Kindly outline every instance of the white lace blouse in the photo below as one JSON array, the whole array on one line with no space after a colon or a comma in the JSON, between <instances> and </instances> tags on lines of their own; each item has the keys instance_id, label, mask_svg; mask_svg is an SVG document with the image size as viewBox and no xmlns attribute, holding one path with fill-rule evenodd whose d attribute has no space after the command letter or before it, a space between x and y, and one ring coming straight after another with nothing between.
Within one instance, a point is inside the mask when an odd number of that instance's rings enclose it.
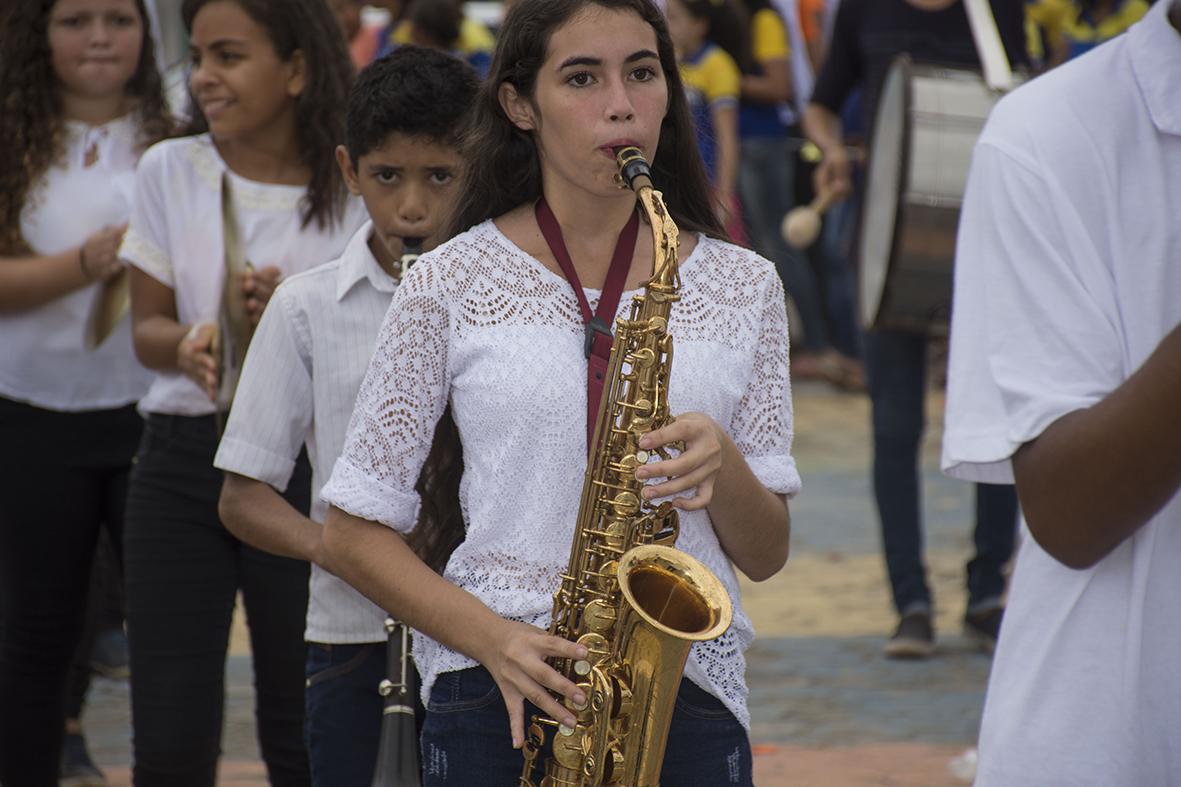
<instances>
[{"instance_id":1,"label":"white lace blouse","mask_svg":"<svg viewBox=\"0 0 1181 787\"><path fill-rule=\"evenodd\" d=\"M449 400L462 441L465 465L459 494L468 534L446 566L445 578L476 596L503 617L547 627L558 576L566 568L586 462L586 367L580 311L569 283L518 248L488 220L420 259L396 293L355 406L345 448L321 497L347 512L406 533L414 526L420 501L413 488L429 449L435 424ZM669 395L671 412L703 411L725 427L759 480L775 493L793 495L801 484L791 453L792 425L784 290L772 265L748 250L703 237L681 268L682 300L673 306L670 321L675 348ZM721 638L694 646L685 674L722 701L748 727L744 653L755 632L741 607L738 580L705 511L682 512L679 547L703 561L726 585L736 609L732 626ZM438 674L476 666L473 660L421 635L414 646L425 701ZM625 315L632 293L624 293L618 312ZM593 309L600 292L587 289Z\"/></svg>"}]
</instances>

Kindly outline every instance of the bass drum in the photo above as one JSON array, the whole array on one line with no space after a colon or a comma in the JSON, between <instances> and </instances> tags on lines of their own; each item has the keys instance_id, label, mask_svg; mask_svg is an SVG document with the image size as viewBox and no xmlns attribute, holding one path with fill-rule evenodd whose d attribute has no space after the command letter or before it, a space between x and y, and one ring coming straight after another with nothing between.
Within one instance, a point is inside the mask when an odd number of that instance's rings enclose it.
<instances>
[{"instance_id":1,"label":"bass drum","mask_svg":"<svg viewBox=\"0 0 1181 787\"><path fill-rule=\"evenodd\" d=\"M934 335L946 335L950 319L953 262L958 218L973 148L985 121L1001 94L989 88L978 72L916 63L902 55L891 64L884 81L874 121L867 164L864 198L858 236L859 284L859 312L866 330L895 330Z\"/></svg>"}]
</instances>

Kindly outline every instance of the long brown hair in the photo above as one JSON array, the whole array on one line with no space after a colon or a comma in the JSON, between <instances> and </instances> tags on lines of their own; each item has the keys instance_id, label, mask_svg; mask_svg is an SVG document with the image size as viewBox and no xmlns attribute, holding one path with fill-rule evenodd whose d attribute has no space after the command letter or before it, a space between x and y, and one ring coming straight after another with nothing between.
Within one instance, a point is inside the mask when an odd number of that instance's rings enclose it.
<instances>
[{"instance_id":1,"label":"long brown hair","mask_svg":"<svg viewBox=\"0 0 1181 787\"><path fill-rule=\"evenodd\" d=\"M48 34L49 16L57 0L22 0L9 8L0 27L0 254L29 253L29 248L20 231L20 216L33 184L63 155L64 129L63 107L53 66ZM135 100L134 112L144 148L168 136L173 128L156 62L149 17L143 0L134 0L143 29L140 55L136 70L124 88L125 94Z\"/></svg>"}]
</instances>

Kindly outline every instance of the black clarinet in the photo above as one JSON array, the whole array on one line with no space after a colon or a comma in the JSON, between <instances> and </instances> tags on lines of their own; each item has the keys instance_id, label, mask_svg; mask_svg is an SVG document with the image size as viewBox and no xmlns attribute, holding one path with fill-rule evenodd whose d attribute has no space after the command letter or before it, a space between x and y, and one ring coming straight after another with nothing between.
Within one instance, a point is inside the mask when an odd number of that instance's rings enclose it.
<instances>
[{"instance_id":1,"label":"black clarinet","mask_svg":"<svg viewBox=\"0 0 1181 787\"><path fill-rule=\"evenodd\" d=\"M419 756L419 742L415 712L415 695L418 689L417 673L411 662L410 641L410 628L388 617L384 624L388 635L387 654L387 678L380 681L378 692L384 699L380 741L372 787L421 787ZM403 242L403 253L398 264L397 278L399 282L422 251L422 238L406 238Z\"/></svg>"},{"instance_id":2,"label":"black clarinet","mask_svg":"<svg viewBox=\"0 0 1181 787\"><path fill-rule=\"evenodd\" d=\"M419 742L416 724L414 699L417 688L417 674L411 662L410 645L410 628L388 617L384 623L388 634L387 665L387 678L381 681L378 690L384 700L380 741L372 787L420 787Z\"/></svg>"},{"instance_id":3,"label":"black clarinet","mask_svg":"<svg viewBox=\"0 0 1181 787\"><path fill-rule=\"evenodd\" d=\"M399 268L397 277L399 281L404 277L406 272L422 253L422 246L424 239L420 238L403 238L403 253L398 264Z\"/></svg>"}]
</instances>

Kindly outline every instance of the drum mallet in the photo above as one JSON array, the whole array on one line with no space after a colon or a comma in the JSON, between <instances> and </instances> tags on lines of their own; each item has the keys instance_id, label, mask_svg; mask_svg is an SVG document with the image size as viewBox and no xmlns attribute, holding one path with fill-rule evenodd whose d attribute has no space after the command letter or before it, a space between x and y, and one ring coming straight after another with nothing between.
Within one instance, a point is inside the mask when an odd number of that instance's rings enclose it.
<instances>
[{"instance_id":1,"label":"drum mallet","mask_svg":"<svg viewBox=\"0 0 1181 787\"><path fill-rule=\"evenodd\" d=\"M802 250L814 243L821 230L821 215L837 200L837 192L833 189L818 195L809 205L796 207L787 213L781 225L781 232L785 241L794 248Z\"/></svg>"}]
</instances>

